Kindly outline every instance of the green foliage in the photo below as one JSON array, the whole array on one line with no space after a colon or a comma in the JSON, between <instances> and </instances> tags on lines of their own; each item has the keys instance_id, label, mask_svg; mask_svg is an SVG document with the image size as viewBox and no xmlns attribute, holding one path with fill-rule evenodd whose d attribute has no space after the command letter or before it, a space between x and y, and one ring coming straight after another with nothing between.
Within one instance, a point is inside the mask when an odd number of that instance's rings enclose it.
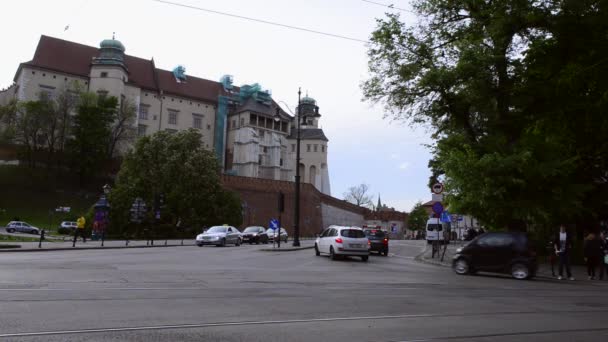
<instances>
[{"instance_id":1,"label":"green foliage","mask_svg":"<svg viewBox=\"0 0 608 342\"><path fill-rule=\"evenodd\" d=\"M394 118L427 125L432 129L434 139L431 183L442 177L446 185L446 199L453 211L470 214L492 227L522 229L531 224L549 226L559 222L583 222L606 218L608 199L608 122L605 117L608 101L608 47L605 43L608 32L608 8L604 1L543 1L521 0L473 1L417 0L414 5L422 20L408 28L395 13L379 20L368 54L371 77L362 85L366 100L383 103Z\"/></svg>"},{"instance_id":2,"label":"green foliage","mask_svg":"<svg viewBox=\"0 0 608 342\"><path fill-rule=\"evenodd\" d=\"M428 221L429 215L423 206L421 202L417 202L409 214L408 221L408 228L411 230L424 230L426 226L426 222Z\"/></svg>"},{"instance_id":3,"label":"green foliage","mask_svg":"<svg viewBox=\"0 0 608 342\"><path fill-rule=\"evenodd\" d=\"M67 146L69 152L71 156L72 167L78 174L82 184L99 174L104 164L107 160L108 153L107 148L112 133L111 126L116 118L116 114L118 101L115 97L99 96L93 93L83 93L81 97L77 112L75 116L72 131L73 139L68 141Z\"/></svg>"},{"instance_id":4,"label":"green foliage","mask_svg":"<svg viewBox=\"0 0 608 342\"><path fill-rule=\"evenodd\" d=\"M175 227L179 220L181 227L200 227L226 223L236 225L241 224L241 204L238 196L221 188L218 171L219 167L214 154L203 147L200 134L194 130L171 133L163 131L139 139L134 150L129 152L125 157L115 185L110 196L112 225L110 233L114 235L135 234L139 231L130 221L130 207L137 197L142 198L149 209L154 205L155 195L164 194L164 207L161 211L161 223L167 227ZM150 225L153 220L153 214L150 209L145 220L145 225Z\"/></svg>"}]
</instances>

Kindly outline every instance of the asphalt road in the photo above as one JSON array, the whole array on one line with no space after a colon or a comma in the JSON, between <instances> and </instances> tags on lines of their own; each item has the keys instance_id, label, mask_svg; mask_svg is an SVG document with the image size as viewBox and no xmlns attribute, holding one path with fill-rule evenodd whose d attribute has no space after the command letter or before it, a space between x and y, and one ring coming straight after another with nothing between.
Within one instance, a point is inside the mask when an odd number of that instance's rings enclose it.
<instances>
[{"instance_id":1,"label":"asphalt road","mask_svg":"<svg viewBox=\"0 0 608 342\"><path fill-rule=\"evenodd\" d=\"M608 341L608 282L538 280L520 281L501 276L457 276L447 268L417 263L414 259L424 246L417 241L391 241L391 255L387 257L373 256L367 264L357 259L333 261L326 257L315 257L312 250L276 253L258 251L260 246L225 247L186 247L147 249L64 251L0 254L0 341L360 341Z\"/></svg>"}]
</instances>

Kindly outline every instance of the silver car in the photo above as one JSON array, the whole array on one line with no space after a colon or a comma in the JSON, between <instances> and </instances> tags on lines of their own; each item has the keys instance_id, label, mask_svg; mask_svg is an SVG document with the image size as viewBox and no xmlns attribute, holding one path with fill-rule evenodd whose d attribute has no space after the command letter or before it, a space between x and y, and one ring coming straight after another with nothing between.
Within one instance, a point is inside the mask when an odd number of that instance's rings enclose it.
<instances>
[{"instance_id":1,"label":"silver car","mask_svg":"<svg viewBox=\"0 0 608 342\"><path fill-rule=\"evenodd\" d=\"M228 244L233 244L237 246L240 246L242 239L240 231L234 227L230 226L213 226L204 232L196 237L196 242L197 246L201 247L205 245L225 246Z\"/></svg>"},{"instance_id":2,"label":"silver car","mask_svg":"<svg viewBox=\"0 0 608 342\"><path fill-rule=\"evenodd\" d=\"M40 229L36 227L32 226L25 222L21 221L12 221L7 224L6 229L7 232L12 233L17 232L33 234L38 235L40 234Z\"/></svg>"},{"instance_id":3,"label":"silver car","mask_svg":"<svg viewBox=\"0 0 608 342\"><path fill-rule=\"evenodd\" d=\"M268 237L269 241L277 241L275 240L279 234L281 242L288 242L288 235L287 231L283 228L280 228L280 232L278 235L277 230L273 230L269 228L266 232Z\"/></svg>"}]
</instances>

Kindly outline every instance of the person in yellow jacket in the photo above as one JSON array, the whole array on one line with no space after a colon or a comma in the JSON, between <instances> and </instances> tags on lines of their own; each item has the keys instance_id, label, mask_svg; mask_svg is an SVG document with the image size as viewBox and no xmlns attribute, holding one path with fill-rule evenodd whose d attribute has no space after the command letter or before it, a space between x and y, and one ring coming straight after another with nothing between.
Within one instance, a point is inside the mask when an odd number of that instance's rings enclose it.
<instances>
[{"instance_id":1,"label":"person in yellow jacket","mask_svg":"<svg viewBox=\"0 0 608 342\"><path fill-rule=\"evenodd\" d=\"M80 235L82 238L83 239L83 243L86 243L85 230L86 219L82 216L78 218L76 222L77 224L77 228L75 232L74 239L74 243L77 239L78 235Z\"/></svg>"}]
</instances>

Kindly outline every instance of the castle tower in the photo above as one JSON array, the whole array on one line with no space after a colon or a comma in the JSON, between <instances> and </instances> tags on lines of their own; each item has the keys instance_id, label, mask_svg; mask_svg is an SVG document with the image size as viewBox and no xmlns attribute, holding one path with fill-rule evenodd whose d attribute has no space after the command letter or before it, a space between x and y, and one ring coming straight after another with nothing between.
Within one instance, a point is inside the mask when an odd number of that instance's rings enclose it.
<instances>
[{"instance_id":1,"label":"castle tower","mask_svg":"<svg viewBox=\"0 0 608 342\"><path fill-rule=\"evenodd\" d=\"M90 72L90 83L89 90L102 95L114 96L122 102L124 95L125 84L128 80L129 73L124 60L125 56L125 49L124 45L114 38L103 40L100 44L99 55L92 60Z\"/></svg>"},{"instance_id":2,"label":"castle tower","mask_svg":"<svg viewBox=\"0 0 608 342\"><path fill-rule=\"evenodd\" d=\"M319 128L319 120L321 116L316 100L307 95L301 99L299 108L295 111L301 115L301 148L300 175L302 182L309 183L313 185L320 191L330 196L331 192L327 160L328 146L328 140L322 129ZM294 160L295 160L296 128L297 120L293 120L291 134L288 138Z\"/></svg>"}]
</instances>

